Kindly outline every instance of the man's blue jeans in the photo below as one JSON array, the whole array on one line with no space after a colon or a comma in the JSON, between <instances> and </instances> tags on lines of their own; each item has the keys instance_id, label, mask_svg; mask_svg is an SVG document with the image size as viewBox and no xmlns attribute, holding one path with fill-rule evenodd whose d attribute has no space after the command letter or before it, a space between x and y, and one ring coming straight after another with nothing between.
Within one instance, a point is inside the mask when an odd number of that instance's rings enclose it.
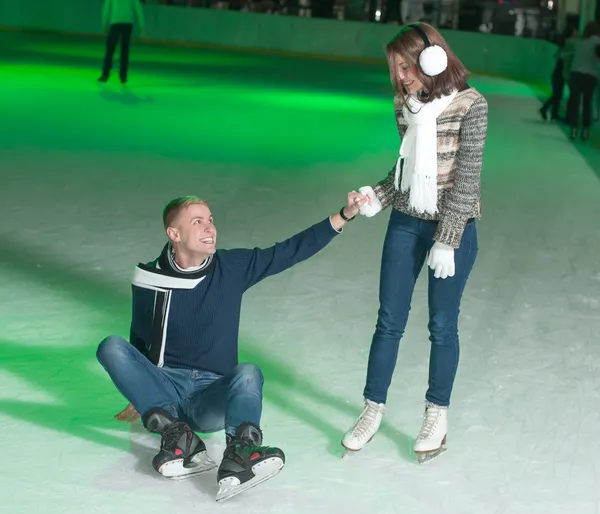
<instances>
[{"instance_id":1,"label":"man's blue jeans","mask_svg":"<svg viewBox=\"0 0 600 514\"><path fill-rule=\"evenodd\" d=\"M407 323L414 286L428 254L434 242L433 237L437 227L437 221L426 221L392 210L383 249L380 278L380 305L376 327L370 351L364 397L378 403L385 403L396 363L400 341ZM428 267L429 277L428 291L430 340L429 385L426 395L426 400L441 406L448 406L459 361L458 317L462 294L476 258L478 247L475 221L470 221L466 226L460 246L454 253L455 265L455 276L444 279L436 279Z\"/></svg>"},{"instance_id":2,"label":"man's blue jeans","mask_svg":"<svg viewBox=\"0 0 600 514\"><path fill-rule=\"evenodd\" d=\"M108 373L117 388L125 398L129 400L142 416L152 408L162 408L176 418L181 419L188 423L193 430L206 433L224 429L227 434L234 436L237 428L242 422L251 422L259 426L262 409L262 395L263 377L259 368L251 364L240 364L224 376L209 371L178 368L158 367L151 362L132 345L120 336L109 336L101 342L97 351L97 358Z\"/></svg>"}]
</instances>

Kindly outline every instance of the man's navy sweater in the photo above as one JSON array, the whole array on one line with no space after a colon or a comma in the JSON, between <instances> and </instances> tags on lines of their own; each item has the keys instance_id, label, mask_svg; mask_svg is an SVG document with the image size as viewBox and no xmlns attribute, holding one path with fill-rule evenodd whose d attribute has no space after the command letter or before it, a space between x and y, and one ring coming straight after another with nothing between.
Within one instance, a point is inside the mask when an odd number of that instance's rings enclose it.
<instances>
[{"instance_id":1,"label":"man's navy sweater","mask_svg":"<svg viewBox=\"0 0 600 514\"><path fill-rule=\"evenodd\" d=\"M133 286L133 303L130 342L148 357L150 346L156 344L157 339L161 341L160 358L153 359L157 364L177 368L199 369L225 374L238 364L238 338L242 298L245 291L265 278L277 274L314 255L326 246L338 234L328 218L284 241L266 249L251 249L217 250L209 270L197 285L191 289L169 288L170 297L161 311L157 306L158 288ZM144 266L152 271L158 268L158 259ZM157 317L162 319L162 327L157 338Z\"/></svg>"}]
</instances>

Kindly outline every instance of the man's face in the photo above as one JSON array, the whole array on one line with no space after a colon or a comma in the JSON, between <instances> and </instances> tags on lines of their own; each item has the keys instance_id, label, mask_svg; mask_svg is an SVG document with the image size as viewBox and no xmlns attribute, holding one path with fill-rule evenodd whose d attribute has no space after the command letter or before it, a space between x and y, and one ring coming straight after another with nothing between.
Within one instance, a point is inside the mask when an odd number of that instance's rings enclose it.
<instances>
[{"instance_id":1,"label":"man's face","mask_svg":"<svg viewBox=\"0 0 600 514\"><path fill-rule=\"evenodd\" d=\"M167 233L176 246L176 250L195 257L203 256L205 258L216 252L216 240L217 232L213 222L213 218L209 208L205 205L199 204L192 204L182 209L171 227L167 228Z\"/></svg>"}]
</instances>

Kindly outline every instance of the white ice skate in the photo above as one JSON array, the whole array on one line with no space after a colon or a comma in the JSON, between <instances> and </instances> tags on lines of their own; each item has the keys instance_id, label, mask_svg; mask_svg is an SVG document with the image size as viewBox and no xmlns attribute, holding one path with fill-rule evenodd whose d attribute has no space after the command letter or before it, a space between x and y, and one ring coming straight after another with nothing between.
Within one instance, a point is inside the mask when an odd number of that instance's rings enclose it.
<instances>
[{"instance_id":1,"label":"white ice skate","mask_svg":"<svg viewBox=\"0 0 600 514\"><path fill-rule=\"evenodd\" d=\"M379 404L366 399L364 408L361 414L353 426L344 436L341 443L344 448L343 458L348 451L353 452L361 450L373 437L379 428L385 409L385 404Z\"/></svg>"},{"instance_id":2,"label":"white ice skate","mask_svg":"<svg viewBox=\"0 0 600 514\"><path fill-rule=\"evenodd\" d=\"M423 424L414 446L414 451L418 456L419 464L424 463L436 457L445 451L446 438L448 425L447 416L447 408L428 402L425 409Z\"/></svg>"}]
</instances>

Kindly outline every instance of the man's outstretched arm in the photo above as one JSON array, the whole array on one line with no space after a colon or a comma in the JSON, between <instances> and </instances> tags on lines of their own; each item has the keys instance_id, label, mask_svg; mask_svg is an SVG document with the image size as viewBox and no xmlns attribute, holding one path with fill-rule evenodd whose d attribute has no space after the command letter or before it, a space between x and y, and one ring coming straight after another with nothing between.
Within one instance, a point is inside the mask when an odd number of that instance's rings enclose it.
<instances>
[{"instance_id":1,"label":"man's outstretched arm","mask_svg":"<svg viewBox=\"0 0 600 514\"><path fill-rule=\"evenodd\" d=\"M347 195L346 204L341 211L332 215L320 222L284 241L280 242L269 248L237 251L233 250L228 252L228 259L243 276L244 289L251 287L262 280L285 270L313 256L325 247L339 234L346 223L358 214L360 207L367 201L367 197L354 191Z\"/></svg>"}]
</instances>

